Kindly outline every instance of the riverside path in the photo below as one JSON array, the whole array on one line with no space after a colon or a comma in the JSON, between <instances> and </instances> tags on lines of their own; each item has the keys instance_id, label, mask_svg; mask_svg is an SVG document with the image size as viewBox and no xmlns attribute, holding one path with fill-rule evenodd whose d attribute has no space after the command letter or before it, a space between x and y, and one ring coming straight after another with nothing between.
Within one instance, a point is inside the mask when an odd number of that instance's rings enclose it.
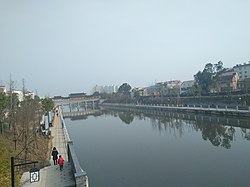
<instances>
[{"instance_id":1,"label":"riverside path","mask_svg":"<svg viewBox=\"0 0 250 187\"><path fill-rule=\"evenodd\" d=\"M69 162L68 163L67 146L67 139L65 136L64 131L62 127L62 119L60 115L58 116L55 115L54 118L53 125L54 126L50 127L52 140L52 147L56 147L60 155L65 159L64 166L63 170L61 171L60 172L59 165L54 165L52 159L50 159L50 163L51 165L40 170L40 180L37 182L30 183L29 172L24 173L21 179L21 186L24 187L71 187L75 186L75 181L72 168Z\"/></svg>"}]
</instances>

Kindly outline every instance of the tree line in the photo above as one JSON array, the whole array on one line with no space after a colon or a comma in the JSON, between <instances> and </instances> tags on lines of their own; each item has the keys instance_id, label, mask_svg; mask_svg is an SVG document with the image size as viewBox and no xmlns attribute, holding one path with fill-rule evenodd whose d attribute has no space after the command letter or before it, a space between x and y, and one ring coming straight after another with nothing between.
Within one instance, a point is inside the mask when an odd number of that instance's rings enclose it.
<instances>
[{"instance_id":1,"label":"tree line","mask_svg":"<svg viewBox=\"0 0 250 187\"><path fill-rule=\"evenodd\" d=\"M50 140L46 138L39 133L40 127L40 123L42 116L48 114L49 111L53 109L54 104L51 98L47 97L43 98L39 98L37 95L33 97L27 94L27 92L23 87L22 96L23 96L21 100L19 100L18 95L14 93L12 87L8 93L0 92L0 148L1 146L0 155L0 160L2 164L0 171L1 180L0 181L0 186L10 186L10 157L13 156L19 160L25 162L31 160L38 160L40 163L40 167L47 165L46 161L48 158L47 154L49 150L49 144ZM20 178L17 174L16 180L18 184ZM22 168L18 170L22 172L26 170Z\"/></svg>"}]
</instances>

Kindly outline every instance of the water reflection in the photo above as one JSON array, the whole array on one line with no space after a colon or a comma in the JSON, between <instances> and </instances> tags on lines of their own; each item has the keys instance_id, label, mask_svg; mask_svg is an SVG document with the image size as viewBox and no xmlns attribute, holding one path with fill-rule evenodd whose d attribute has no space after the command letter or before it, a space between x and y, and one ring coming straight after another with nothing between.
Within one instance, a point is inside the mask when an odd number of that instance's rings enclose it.
<instances>
[{"instance_id":1,"label":"water reflection","mask_svg":"<svg viewBox=\"0 0 250 187\"><path fill-rule=\"evenodd\" d=\"M245 118L241 119L235 118L228 118L224 117L210 116L181 113L166 112L154 111L144 111L136 109L107 108L103 108L98 110L90 110L84 113L86 115L74 116L69 117L73 120L79 120L86 119L90 115L94 116L109 115L120 119L124 123L128 125L132 124L134 119L143 120L148 120L151 122L153 130L157 131L161 134L162 133L173 135L177 137L181 138L185 132L185 130L191 131L200 132L203 140L208 141L214 146L219 146L230 150L232 142L235 140L236 127L241 129L241 134L243 139L250 140L250 121Z\"/></svg>"},{"instance_id":2,"label":"water reflection","mask_svg":"<svg viewBox=\"0 0 250 187\"><path fill-rule=\"evenodd\" d=\"M198 123L194 124L196 126L198 130L200 130L202 134L202 138L205 140L209 140L214 146L221 146L225 148L230 149L231 147L231 142L233 141L234 137L235 131L234 127L230 126L224 126L219 124L211 123L206 123L196 122Z\"/></svg>"},{"instance_id":3,"label":"water reflection","mask_svg":"<svg viewBox=\"0 0 250 187\"><path fill-rule=\"evenodd\" d=\"M250 140L250 129L242 128L241 131L242 137L247 140Z\"/></svg>"},{"instance_id":4,"label":"water reflection","mask_svg":"<svg viewBox=\"0 0 250 187\"><path fill-rule=\"evenodd\" d=\"M134 114L129 112L119 112L118 115L121 120L125 123L128 124L132 123L132 122L134 119Z\"/></svg>"}]
</instances>

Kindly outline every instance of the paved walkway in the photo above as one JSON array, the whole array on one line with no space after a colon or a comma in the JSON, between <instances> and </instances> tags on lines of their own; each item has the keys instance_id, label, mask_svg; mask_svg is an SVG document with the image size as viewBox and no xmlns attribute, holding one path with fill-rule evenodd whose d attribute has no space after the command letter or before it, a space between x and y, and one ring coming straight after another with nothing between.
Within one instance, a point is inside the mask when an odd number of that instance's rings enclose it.
<instances>
[{"instance_id":1,"label":"paved walkway","mask_svg":"<svg viewBox=\"0 0 250 187\"><path fill-rule=\"evenodd\" d=\"M59 169L59 165L55 165L54 166L52 158L50 161L51 166L44 168L40 170L40 178L39 182L36 182L30 183L30 176L29 172L25 172L22 177L21 179L22 187L71 187L75 186L75 182L70 163L68 162L67 151L66 143L66 139L64 136L64 132L62 128L62 124L60 115L59 117L55 116L53 124L53 127L50 127L52 140L52 147L56 147L59 153L65 160L64 168L62 172Z\"/></svg>"}]
</instances>

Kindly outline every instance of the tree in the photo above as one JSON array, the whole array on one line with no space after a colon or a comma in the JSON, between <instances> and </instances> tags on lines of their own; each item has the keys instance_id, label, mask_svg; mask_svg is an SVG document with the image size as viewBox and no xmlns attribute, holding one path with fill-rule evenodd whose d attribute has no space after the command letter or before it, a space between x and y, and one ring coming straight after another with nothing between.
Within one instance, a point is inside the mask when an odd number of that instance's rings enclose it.
<instances>
[{"instance_id":1,"label":"tree","mask_svg":"<svg viewBox=\"0 0 250 187\"><path fill-rule=\"evenodd\" d=\"M47 97L45 97L45 98L41 100L42 106L43 111L46 113L47 116L50 110L51 111L54 107L54 103L52 99Z\"/></svg>"},{"instance_id":2,"label":"tree","mask_svg":"<svg viewBox=\"0 0 250 187\"><path fill-rule=\"evenodd\" d=\"M206 64L204 69L201 73L200 71L195 75L195 79L198 84L201 88L202 89L202 93L208 93L209 91L210 86L212 83L212 79L214 75L213 69L213 65L211 63L207 63L209 64Z\"/></svg>"},{"instance_id":3,"label":"tree","mask_svg":"<svg viewBox=\"0 0 250 187\"><path fill-rule=\"evenodd\" d=\"M220 61L216 64L214 64L215 69L217 74L225 70L224 66L223 68L223 63L224 62Z\"/></svg>"},{"instance_id":4,"label":"tree","mask_svg":"<svg viewBox=\"0 0 250 187\"><path fill-rule=\"evenodd\" d=\"M243 90L247 93L250 88L250 79L244 79L241 83L242 90Z\"/></svg>"},{"instance_id":5,"label":"tree","mask_svg":"<svg viewBox=\"0 0 250 187\"><path fill-rule=\"evenodd\" d=\"M6 93L0 93L0 120L1 130L1 134L3 134L4 130L4 125L3 121L5 113L6 107L7 109L7 98L5 94Z\"/></svg>"},{"instance_id":6,"label":"tree","mask_svg":"<svg viewBox=\"0 0 250 187\"><path fill-rule=\"evenodd\" d=\"M100 96L100 93L96 91L97 92L95 92L91 95L95 97L96 96Z\"/></svg>"},{"instance_id":7,"label":"tree","mask_svg":"<svg viewBox=\"0 0 250 187\"><path fill-rule=\"evenodd\" d=\"M42 106L43 113L44 111L45 113L48 117L48 124L50 120L49 117L49 111L51 111L54 107L54 103L52 99L53 98L46 97L45 98L41 100Z\"/></svg>"},{"instance_id":8,"label":"tree","mask_svg":"<svg viewBox=\"0 0 250 187\"><path fill-rule=\"evenodd\" d=\"M209 63L206 64L202 72L200 70L198 73L194 75L195 80L197 84L201 89L202 93L209 93L211 88L217 87L215 88L218 90L217 86L219 85L215 84L219 82L219 78L222 72L223 73L225 70L225 68L223 68L223 63L224 62L220 61L219 62L215 64Z\"/></svg>"},{"instance_id":9,"label":"tree","mask_svg":"<svg viewBox=\"0 0 250 187\"><path fill-rule=\"evenodd\" d=\"M118 89L118 93L125 95L129 95L130 94L131 86L127 83L123 83Z\"/></svg>"}]
</instances>

